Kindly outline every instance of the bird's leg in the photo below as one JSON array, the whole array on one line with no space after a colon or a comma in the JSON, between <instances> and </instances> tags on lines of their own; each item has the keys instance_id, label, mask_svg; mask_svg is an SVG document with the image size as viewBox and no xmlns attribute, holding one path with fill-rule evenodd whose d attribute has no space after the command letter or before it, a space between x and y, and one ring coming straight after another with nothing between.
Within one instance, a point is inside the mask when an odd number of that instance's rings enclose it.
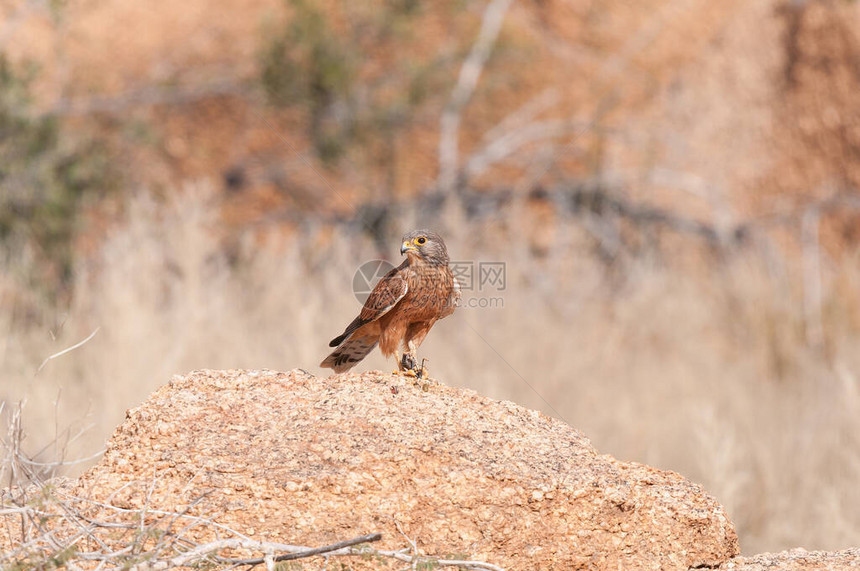
<instances>
[{"instance_id":1,"label":"bird's leg","mask_svg":"<svg viewBox=\"0 0 860 571\"><path fill-rule=\"evenodd\" d=\"M397 365L397 370L394 371L393 374L399 375L403 374L404 369L402 360L401 355L399 351L395 351L394 355Z\"/></svg>"},{"instance_id":2,"label":"bird's leg","mask_svg":"<svg viewBox=\"0 0 860 571\"><path fill-rule=\"evenodd\" d=\"M398 369L393 374L415 377L416 375L414 371L416 365L413 356L407 352L401 353L397 352L394 353Z\"/></svg>"},{"instance_id":3,"label":"bird's leg","mask_svg":"<svg viewBox=\"0 0 860 571\"><path fill-rule=\"evenodd\" d=\"M410 376L416 376L416 364L414 356L408 352L404 352L400 361L400 366L401 370L405 375Z\"/></svg>"},{"instance_id":4,"label":"bird's leg","mask_svg":"<svg viewBox=\"0 0 860 571\"><path fill-rule=\"evenodd\" d=\"M407 351L404 353L402 358L404 367L408 369L406 374L420 379L422 377L423 369L423 363L421 368L418 367L417 354L417 346L411 339L407 344Z\"/></svg>"}]
</instances>

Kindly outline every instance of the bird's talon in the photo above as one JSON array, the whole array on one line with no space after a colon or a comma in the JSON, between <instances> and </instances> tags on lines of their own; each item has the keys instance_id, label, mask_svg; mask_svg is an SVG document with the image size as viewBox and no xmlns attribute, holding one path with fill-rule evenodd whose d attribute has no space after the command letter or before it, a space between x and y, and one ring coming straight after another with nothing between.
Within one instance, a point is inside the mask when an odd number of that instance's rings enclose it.
<instances>
[{"instance_id":1,"label":"bird's talon","mask_svg":"<svg viewBox=\"0 0 860 571\"><path fill-rule=\"evenodd\" d=\"M404 353L401 358L400 362L400 366L401 370L407 370L411 371L415 369L417 365L413 356L408 353Z\"/></svg>"}]
</instances>

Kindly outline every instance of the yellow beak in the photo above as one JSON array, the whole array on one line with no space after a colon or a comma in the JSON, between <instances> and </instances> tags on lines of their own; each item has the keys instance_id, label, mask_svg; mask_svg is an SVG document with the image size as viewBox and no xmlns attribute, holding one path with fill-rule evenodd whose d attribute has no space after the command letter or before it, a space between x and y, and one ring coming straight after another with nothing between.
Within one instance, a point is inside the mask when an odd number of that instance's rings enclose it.
<instances>
[{"instance_id":1,"label":"yellow beak","mask_svg":"<svg viewBox=\"0 0 860 571\"><path fill-rule=\"evenodd\" d=\"M417 248L411 243L407 241L404 241L402 245L400 250L401 254L405 254L406 252L413 251L417 251Z\"/></svg>"}]
</instances>

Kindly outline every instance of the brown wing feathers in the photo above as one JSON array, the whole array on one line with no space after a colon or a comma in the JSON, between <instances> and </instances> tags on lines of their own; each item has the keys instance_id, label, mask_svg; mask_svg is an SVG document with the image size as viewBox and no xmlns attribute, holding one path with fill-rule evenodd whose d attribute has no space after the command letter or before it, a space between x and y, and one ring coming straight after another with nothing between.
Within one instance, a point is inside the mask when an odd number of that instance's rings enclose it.
<instances>
[{"instance_id":1,"label":"brown wing feathers","mask_svg":"<svg viewBox=\"0 0 860 571\"><path fill-rule=\"evenodd\" d=\"M408 290L407 282L399 273L406 264L394 269L381 279L374 288L365 303L359 315L347 327L341 335L335 338L329 343L329 347L337 347L347 339L351 334L364 325L376 320L388 311L405 296Z\"/></svg>"}]
</instances>

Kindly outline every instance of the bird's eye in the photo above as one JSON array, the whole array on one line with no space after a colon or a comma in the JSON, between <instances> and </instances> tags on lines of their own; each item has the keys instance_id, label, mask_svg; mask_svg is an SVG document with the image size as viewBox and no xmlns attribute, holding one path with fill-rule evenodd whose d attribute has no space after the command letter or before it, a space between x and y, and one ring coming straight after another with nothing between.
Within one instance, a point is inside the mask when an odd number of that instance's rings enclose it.
<instances>
[{"instance_id":1,"label":"bird's eye","mask_svg":"<svg viewBox=\"0 0 860 571\"><path fill-rule=\"evenodd\" d=\"M417 238L417 241L416 239L417 244L422 245L426 243L426 238L422 236L422 237Z\"/></svg>"}]
</instances>

